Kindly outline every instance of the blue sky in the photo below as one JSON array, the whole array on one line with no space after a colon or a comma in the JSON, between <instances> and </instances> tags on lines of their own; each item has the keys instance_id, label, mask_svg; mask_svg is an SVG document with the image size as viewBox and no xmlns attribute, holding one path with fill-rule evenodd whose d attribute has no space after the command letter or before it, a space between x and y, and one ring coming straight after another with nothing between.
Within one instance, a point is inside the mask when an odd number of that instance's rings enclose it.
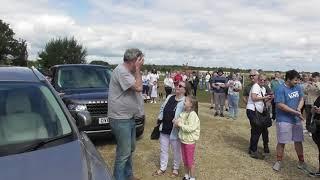
<instances>
[{"instance_id":1,"label":"blue sky","mask_svg":"<svg viewBox=\"0 0 320 180\"><path fill-rule=\"evenodd\" d=\"M283 70L296 69L300 71L320 71L320 10L320 1L316 0L303 1L299 0L230 0L226 1L206 0L82 0L0 0L0 4L7 4L0 7L0 17L14 29L16 36L28 40L29 59L36 59L39 51L43 49L46 42L53 38L69 36L73 36L81 42L88 50L88 61L95 60L104 60L114 63L120 63L124 52L126 48L135 47L142 49L146 55L146 62L152 64L181 64L188 63L195 66L222 66L238 68L254 68L270 70Z\"/></svg>"}]
</instances>

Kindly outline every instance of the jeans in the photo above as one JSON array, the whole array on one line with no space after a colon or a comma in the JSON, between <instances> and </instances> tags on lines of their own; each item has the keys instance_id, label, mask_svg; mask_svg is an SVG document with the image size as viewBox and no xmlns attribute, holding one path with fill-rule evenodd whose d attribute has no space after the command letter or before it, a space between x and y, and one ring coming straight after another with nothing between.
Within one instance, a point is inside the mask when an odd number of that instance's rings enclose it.
<instances>
[{"instance_id":1,"label":"jeans","mask_svg":"<svg viewBox=\"0 0 320 180\"><path fill-rule=\"evenodd\" d=\"M230 117L235 118L237 118L238 112L239 96L240 95L228 95L229 111Z\"/></svg>"},{"instance_id":2,"label":"jeans","mask_svg":"<svg viewBox=\"0 0 320 180\"><path fill-rule=\"evenodd\" d=\"M218 113L223 114L225 102L226 94L224 93L214 93L215 109L217 114Z\"/></svg>"},{"instance_id":3,"label":"jeans","mask_svg":"<svg viewBox=\"0 0 320 180\"><path fill-rule=\"evenodd\" d=\"M268 146L269 139L268 134L268 129L266 128L262 128L256 127L253 121L255 117L255 111L254 111L247 109L246 114L247 112L247 116L250 122L251 127L251 131L250 144L249 150L253 151L251 152L256 152L260 136L262 133L263 144L265 147Z\"/></svg>"},{"instance_id":4,"label":"jeans","mask_svg":"<svg viewBox=\"0 0 320 180\"><path fill-rule=\"evenodd\" d=\"M197 94L197 86L194 86L193 89L193 96L196 96Z\"/></svg>"},{"instance_id":5,"label":"jeans","mask_svg":"<svg viewBox=\"0 0 320 180\"><path fill-rule=\"evenodd\" d=\"M148 95L149 90L149 86L147 85L143 85L143 90L142 94L144 94Z\"/></svg>"},{"instance_id":6,"label":"jeans","mask_svg":"<svg viewBox=\"0 0 320 180\"><path fill-rule=\"evenodd\" d=\"M159 137L160 145L160 169L164 172L167 168L169 157L169 148L171 144L173 155L173 164L172 168L176 170L178 170L180 165L181 159L181 143L177 138L176 140L170 139L170 135L160 133L160 139Z\"/></svg>"},{"instance_id":7,"label":"jeans","mask_svg":"<svg viewBox=\"0 0 320 180\"><path fill-rule=\"evenodd\" d=\"M110 119L110 124L112 129L112 133L113 133L117 142L116 154L114 168L114 176L116 180L126 180L133 176L132 165L132 156L135 149L136 139L136 135L135 120L133 119Z\"/></svg>"},{"instance_id":8,"label":"jeans","mask_svg":"<svg viewBox=\"0 0 320 180\"><path fill-rule=\"evenodd\" d=\"M206 90L209 91L210 91L211 87L210 88L210 83L209 82L205 82Z\"/></svg>"}]
</instances>

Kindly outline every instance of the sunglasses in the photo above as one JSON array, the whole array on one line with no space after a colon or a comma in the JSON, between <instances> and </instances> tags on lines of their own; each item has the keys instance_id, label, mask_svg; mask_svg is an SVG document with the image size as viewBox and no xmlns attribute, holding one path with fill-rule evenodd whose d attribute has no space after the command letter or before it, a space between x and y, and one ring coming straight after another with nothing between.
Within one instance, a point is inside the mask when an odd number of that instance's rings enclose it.
<instances>
[{"instance_id":1,"label":"sunglasses","mask_svg":"<svg viewBox=\"0 0 320 180\"><path fill-rule=\"evenodd\" d=\"M253 77L257 75L249 75L249 77Z\"/></svg>"},{"instance_id":2,"label":"sunglasses","mask_svg":"<svg viewBox=\"0 0 320 180\"><path fill-rule=\"evenodd\" d=\"M177 86L180 88L184 87L182 88L184 88L186 87L180 84Z\"/></svg>"}]
</instances>

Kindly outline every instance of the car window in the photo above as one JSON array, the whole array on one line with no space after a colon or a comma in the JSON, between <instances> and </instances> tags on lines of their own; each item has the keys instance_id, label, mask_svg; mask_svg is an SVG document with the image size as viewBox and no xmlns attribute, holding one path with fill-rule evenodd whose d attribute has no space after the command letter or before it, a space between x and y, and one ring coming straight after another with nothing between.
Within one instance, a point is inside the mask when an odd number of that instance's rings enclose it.
<instances>
[{"instance_id":1,"label":"car window","mask_svg":"<svg viewBox=\"0 0 320 180\"><path fill-rule=\"evenodd\" d=\"M98 67L82 67L78 66L76 67L63 67L58 70L58 79L57 83L60 88L65 89L90 88L106 88L109 86L110 76L110 72L111 71L106 68Z\"/></svg>"},{"instance_id":2,"label":"car window","mask_svg":"<svg viewBox=\"0 0 320 180\"><path fill-rule=\"evenodd\" d=\"M28 83L0 83L0 104L1 102L0 111L0 145L5 145L23 143L40 139L45 139L57 137L68 134L72 132L70 125L66 117L51 91L45 86L36 83L32 84Z\"/></svg>"}]
</instances>

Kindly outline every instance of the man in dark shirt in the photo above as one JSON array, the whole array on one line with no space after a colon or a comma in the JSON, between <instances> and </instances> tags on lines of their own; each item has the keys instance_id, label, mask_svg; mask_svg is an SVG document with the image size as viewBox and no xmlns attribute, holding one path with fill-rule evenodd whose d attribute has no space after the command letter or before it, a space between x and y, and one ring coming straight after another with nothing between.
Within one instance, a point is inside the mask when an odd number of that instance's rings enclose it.
<instances>
[{"instance_id":1,"label":"man in dark shirt","mask_svg":"<svg viewBox=\"0 0 320 180\"><path fill-rule=\"evenodd\" d=\"M226 82L227 84L227 78L222 75L224 74L222 69L218 69L218 76L215 77L211 80L210 85L212 86L214 94L215 105L215 109L216 111L214 115L216 116L220 114L221 117L224 117L223 113L225 102L226 95L225 92L225 88L227 88Z\"/></svg>"}]
</instances>

